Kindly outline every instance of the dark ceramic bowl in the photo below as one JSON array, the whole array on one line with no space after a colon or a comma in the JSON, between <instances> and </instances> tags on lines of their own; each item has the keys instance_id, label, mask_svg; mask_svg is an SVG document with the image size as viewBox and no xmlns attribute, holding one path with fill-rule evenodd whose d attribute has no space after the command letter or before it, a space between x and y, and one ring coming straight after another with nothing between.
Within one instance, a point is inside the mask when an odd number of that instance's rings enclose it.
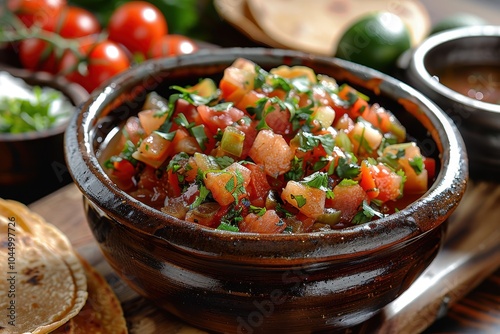
<instances>
[{"instance_id":1,"label":"dark ceramic bowl","mask_svg":"<svg viewBox=\"0 0 500 334\"><path fill-rule=\"evenodd\" d=\"M31 202L71 182L71 178L65 165L63 144L64 132L69 123L69 119L59 125L48 130L16 134L0 134L0 197L18 200L27 203ZM47 73L40 72L36 73L21 69L8 66L0 66L0 71L8 72L13 76L24 80L28 85L35 86L50 87L63 93L75 107L87 100L88 94L80 85L72 84L61 78L57 78ZM9 87L2 87L3 90Z\"/></svg>"},{"instance_id":2,"label":"dark ceramic bowl","mask_svg":"<svg viewBox=\"0 0 500 334\"><path fill-rule=\"evenodd\" d=\"M84 205L90 227L106 258L114 269L132 288L158 305L196 326L219 332L234 333L238 332L287 333L340 329L356 325L368 319L401 294L431 262L442 244L447 218L457 206L465 190L468 173L466 153L459 133L442 111L414 90L398 81L362 66L335 59L282 50L237 48L206 51L193 55L147 62L119 76L109 85L95 91L70 124L65 137L66 157L71 174L84 196ZM216 230L176 219L133 199L111 182L99 164L97 157L101 143L118 124L138 111L148 91L167 88L172 85L195 84L200 77L220 78L223 70L237 57L245 57L268 69L282 64L307 66L358 88L395 112L422 147L425 154L436 158L439 166L437 178L427 193L406 208L376 222L326 233L265 235L245 234Z\"/></svg>"},{"instance_id":3,"label":"dark ceramic bowl","mask_svg":"<svg viewBox=\"0 0 500 334\"><path fill-rule=\"evenodd\" d=\"M454 66L491 66L491 73L488 68L480 75L474 74L473 82L479 81L484 83L484 89L494 89L500 97L500 26L475 26L446 31L432 36L426 40L414 51L408 68L406 72L407 81L414 87L423 93L441 107L452 119L458 127L466 144L470 162L471 174L476 177L498 176L500 168L500 100L496 103L489 103L475 99L450 88L435 78L443 68Z\"/></svg>"}]
</instances>

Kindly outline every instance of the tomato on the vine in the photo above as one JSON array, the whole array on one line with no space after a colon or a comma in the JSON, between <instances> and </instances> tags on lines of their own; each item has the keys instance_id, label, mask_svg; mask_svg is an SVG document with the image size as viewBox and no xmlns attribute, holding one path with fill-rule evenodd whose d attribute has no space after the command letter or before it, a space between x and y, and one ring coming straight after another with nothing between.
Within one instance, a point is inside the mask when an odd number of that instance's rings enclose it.
<instances>
[{"instance_id":1,"label":"tomato on the vine","mask_svg":"<svg viewBox=\"0 0 500 334\"><path fill-rule=\"evenodd\" d=\"M174 34L167 34L154 41L153 44L148 53L148 58L157 58L189 54L196 52L199 48L197 44L193 40L186 36Z\"/></svg>"},{"instance_id":2,"label":"tomato on the vine","mask_svg":"<svg viewBox=\"0 0 500 334\"><path fill-rule=\"evenodd\" d=\"M61 9L67 5L67 0L8 0L7 6L27 27L31 27L34 24L46 27L53 27L55 23L55 20Z\"/></svg>"},{"instance_id":3,"label":"tomato on the vine","mask_svg":"<svg viewBox=\"0 0 500 334\"><path fill-rule=\"evenodd\" d=\"M133 1L125 3L116 9L112 14L109 20L108 27L109 39L123 45L133 54L142 54L145 58L152 45L153 41L168 33L168 29L166 19L156 6L144 1Z\"/></svg>"},{"instance_id":4,"label":"tomato on the vine","mask_svg":"<svg viewBox=\"0 0 500 334\"><path fill-rule=\"evenodd\" d=\"M54 31L64 38L76 38L99 33L102 30L99 22L94 14L84 8L73 6L65 6L60 12L58 16Z\"/></svg>"},{"instance_id":5,"label":"tomato on the vine","mask_svg":"<svg viewBox=\"0 0 500 334\"><path fill-rule=\"evenodd\" d=\"M19 45L19 59L23 68L33 71L41 71L48 72L52 74L56 74L58 70L58 65L56 57L54 53L54 47L49 43L38 38L31 38L20 41Z\"/></svg>"},{"instance_id":6,"label":"tomato on the vine","mask_svg":"<svg viewBox=\"0 0 500 334\"><path fill-rule=\"evenodd\" d=\"M130 67L130 60L126 51L119 45L112 41L105 40L89 45L83 45L82 49L86 59L79 60L75 54L71 52L67 52L63 57L60 64L60 73L63 73L68 80L79 84L85 88L89 93L107 80Z\"/></svg>"}]
</instances>

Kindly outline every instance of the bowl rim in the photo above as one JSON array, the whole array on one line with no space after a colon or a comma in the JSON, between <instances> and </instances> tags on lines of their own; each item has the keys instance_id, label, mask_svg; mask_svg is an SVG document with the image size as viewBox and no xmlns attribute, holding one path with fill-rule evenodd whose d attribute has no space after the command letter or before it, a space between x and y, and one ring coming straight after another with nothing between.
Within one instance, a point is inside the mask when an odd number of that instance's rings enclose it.
<instances>
[{"instance_id":1,"label":"bowl rim","mask_svg":"<svg viewBox=\"0 0 500 334\"><path fill-rule=\"evenodd\" d=\"M0 72L6 72L14 77L21 79L30 86L44 86L49 87L62 93L75 108L84 103L89 97L89 93L81 86L75 83L70 82L61 76L56 76L46 72L33 72L26 69L0 64ZM0 141L5 142L14 142L34 140L50 137L64 133L70 121L72 115L71 115L61 123L53 127L39 131L32 131L14 134L8 133L0 133Z\"/></svg>"},{"instance_id":2,"label":"bowl rim","mask_svg":"<svg viewBox=\"0 0 500 334\"><path fill-rule=\"evenodd\" d=\"M496 38L500 40L500 26L494 25L484 25L480 26L473 26L456 28L440 32L430 36L426 39L414 50L410 65L414 73L420 80L423 85L456 103L462 104L474 110L479 110L482 112L499 116L500 112L500 104L496 104L485 102L468 97L442 84L428 72L425 63L425 59L429 52L438 47L454 41L468 39L477 37L492 38Z\"/></svg>"},{"instance_id":3,"label":"bowl rim","mask_svg":"<svg viewBox=\"0 0 500 334\"><path fill-rule=\"evenodd\" d=\"M237 245L250 248L254 255L259 255L260 259L273 258L290 241L302 243L302 250L288 254L288 260L315 261L316 256L325 257L324 252L320 252L321 247L333 247L327 257L355 257L370 251L374 248L384 249L412 238L421 236L442 224L453 211L465 190L468 177L467 157L462 139L458 130L445 113L435 104L413 88L385 74L351 62L335 58L311 54L299 51L278 49L234 47L209 50L201 50L195 54L157 60L148 61L115 77L113 81L96 89L73 117L65 134L65 155L69 170L77 186L87 200L96 207L98 212L115 217L121 215L129 221L121 223L138 232L161 239L178 248L191 247L199 242L205 243L204 249L197 250L203 256L220 253L220 248L207 246L207 240L216 240L232 247ZM283 59L318 61L324 64L354 70L365 78L379 78L392 89L403 91L428 110L429 121L437 126L433 135L440 136L441 141L440 155L442 167L430 189L418 199L407 207L387 217L377 220L376 224L369 223L339 230L320 232L293 234L276 234L238 233L223 231L176 219L133 198L118 188L106 175L93 152L91 138L92 119L99 111L99 104L113 101L112 97L122 84L126 84L128 79L139 83L142 78L154 75L156 70L194 65L211 65L215 61L234 59L238 56L259 56ZM422 216L421 207L425 205L436 206L439 197L457 199L456 203L447 206L441 210L432 209L426 210L426 215L434 215L435 221L428 224L418 224L415 217ZM352 241L359 238L371 241L363 244L352 245ZM389 239L385 230L390 227L394 232ZM263 245L271 246L263 249ZM460 166L458 170L454 166Z\"/></svg>"}]
</instances>

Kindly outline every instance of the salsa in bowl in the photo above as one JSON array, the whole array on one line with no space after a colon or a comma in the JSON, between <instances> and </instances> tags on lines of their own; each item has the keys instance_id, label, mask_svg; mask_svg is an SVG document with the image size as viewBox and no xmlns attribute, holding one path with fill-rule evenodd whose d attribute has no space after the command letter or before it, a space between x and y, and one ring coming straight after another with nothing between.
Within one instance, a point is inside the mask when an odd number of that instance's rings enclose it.
<instances>
[{"instance_id":1,"label":"salsa in bowl","mask_svg":"<svg viewBox=\"0 0 500 334\"><path fill-rule=\"evenodd\" d=\"M238 232L261 233L300 233L331 230L366 223L393 213L425 193L435 178L436 158L423 156L417 142L411 140L405 129L392 112L378 103L370 104L370 98L346 83L340 85L332 77L315 73L310 67L281 65L267 71L248 59L239 58L226 68L219 84L210 78L203 78L193 86L169 86L173 93L151 91L137 116L130 116L115 137L110 139L100 157L105 171L116 184L134 198L177 218L215 228Z\"/></svg>"},{"instance_id":2,"label":"salsa in bowl","mask_svg":"<svg viewBox=\"0 0 500 334\"><path fill-rule=\"evenodd\" d=\"M443 112L415 90L381 73L346 61L285 50L237 48L201 51L195 55L146 62L117 77L113 82L95 91L72 120L65 136L66 159L76 184L82 192L89 225L109 263L132 288L161 307L197 326L219 332L286 330L292 332L327 330L351 327L368 319L405 290L433 259L440 247L446 227L446 220L460 202L467 182L467 158L459 132ZM407 203L387 200L398 205L372 207L380 193L367 194L357 176L339 177L339 164L354 171L380 164L377 150L358 144L357 152L369 155L366 159L339 151L343 144L353 143L345 131L345 143L333 144L341 128L324 131L342 117L340 110L317 112L313 107L298 111L295 128L290 105L284 118L278 95L262 98L260 91L255 102L264 106L261 112L228 108L219 111L217 122L231 115L243 115L243 122L233 119L211 130L209 122L196 120L215 107L205 102L193 107L186 94L197 100L213 94L200 94L204 78L212 80L217 90L226 70L240 60L266 75L278 67L290 71L297 68L321 77L336 94L345 88L361 104L381 113L375 120L394 117L393 126L404 128L406 133L393 129L392 135L400 137L399 148L418 147L422 164L427 172L425 188L407 198ZM334 188L343 182L345 187L359 186L364 190L355 212L378 212L361 224L343 221L338 207L326 205L335 198ZM222 220L206 224L190 219L191 211L203 205L218 211L227 206L237 213L221 227ZM149 187L139 189L138 184L146 173L166 188L156 208ZM243 230L238 222L250 225L267 220L266 214L279 216L270 226L280 229L267 233ZM345 111L346 122L362 132L352 132L352 139L370 138L361 134L375 128L369 121L357 125ZM151 147L157 137L173 145L163 150L154 150L162 158L155 160ZM183 104L186 108L144 108L157 93L157 103L170 105ZM145 133L135 143L126 129L139 124ZM148 115L158 123L147 130L141 119ZM121 164L131 164L124 171L139 178L120 178ZM229 102L229 89L222 98L213 100L216 105ZM252 182L252 174L264 184L262 193ZM302 157L302 163L294 175L292 165ZM307 92L302 79L292 84ZM394 157L402 158L406 150L394 150ZM284 124L280 129L272 120L275 115ZM284 156L290 158L283 166L275 162ZM250 142L244 126L256 135ZM314 205L314 210L305 210L306 204ZM320 159L331 151L332 158ZM283 87L290 83L279 78Z\"/></svg>"}]
</instances>

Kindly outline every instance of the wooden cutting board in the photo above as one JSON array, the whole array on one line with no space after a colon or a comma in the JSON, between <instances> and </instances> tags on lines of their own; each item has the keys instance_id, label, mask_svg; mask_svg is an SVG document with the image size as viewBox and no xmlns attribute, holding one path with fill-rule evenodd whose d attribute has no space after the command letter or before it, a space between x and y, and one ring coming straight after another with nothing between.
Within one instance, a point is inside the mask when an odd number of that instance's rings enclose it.
<instances>
[{"instance_id":1,"label":"wooden cutting board","mask_svg":"<svg viewBox=\"0 0 500 334\"><path fill-rule=\"evenodd\" d=\"M460 205L450 218L447 236L445 244L438 255L428 268L407 291L383 310L379 315L350 332L391 333L414 333L421 332L430 325L451 306L497 269L500 265L500 231L498 227L500 215L500 183L484 182L470 182L466 193ZM145 334L153 333L172 334L205 333L205 331L194 328L153 305L130 289L113 271L103 257L90 231L85 219L82 202L82 195L76 187L72 184L30 205L31 209L38 213L62 230L69 238L78 252L101 272L113 288L122 304L128 324L130 333Z\"/></svg>"}]
</instances>

